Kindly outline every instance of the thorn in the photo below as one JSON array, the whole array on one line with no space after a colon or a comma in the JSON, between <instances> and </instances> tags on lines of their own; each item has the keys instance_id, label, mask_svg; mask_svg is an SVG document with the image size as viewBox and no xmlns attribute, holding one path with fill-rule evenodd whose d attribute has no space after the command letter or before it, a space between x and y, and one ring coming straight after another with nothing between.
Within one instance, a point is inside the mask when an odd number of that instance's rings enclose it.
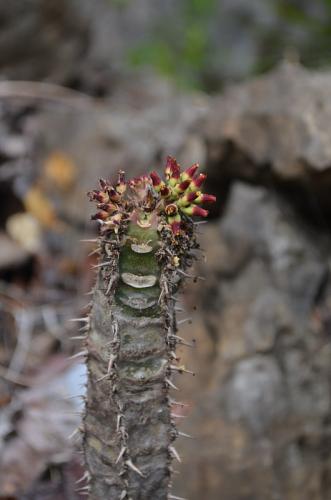
<instances>
[{"instance_id":1,"label":"thorn","mask_svg":"<svg viewBox=\"0 0 331 500\"><path fill-rule=\"evenodd\" d=\"M179 431L177 431L179 436L185 437L189 438L194 439L194 437L186 433Z\"/></svg>"},{"instance_id":2,"label":"thorn","mask_svg":"<svg viewBox=\"0 0 331 500\"><path fill-rule=\"evenodd\" d=\"M175 500L188 500L182 497L177 496L170 494L168 494L168 499Z\"/></svg>"},{"instance_id":3,"label":"thorn","mask_svg":"<svg viewBox=\"0 0 331 500\"><path fill-rule=\"evenodd\" d=\"M195 373L191 371L186 369L184 366L180 366L178 367L174 365L170 365L170 369L174 371L176 371L180 373L188 373L194 376L195 376Z\"/></svg>"},{"instance_id":4,"label":"thorn","mask_svg":"<svg viewBox=\"0 0 331 500\"><path fill-rule=\"evenodd\" d=\"M89 323L90 319L88 315L87 317L75 318L69 319L69 321L74 322L82 322Z\"/></svg>"},{"instance_id":5,"label":"thorn","mask_svg":"<svg viewBox=\"0 0 331 500\"><path fill-rule=\"evenodd\" d=\"M79 432L80 430L78 426L67 438L67 439L72 440Z\"/></svg>"},{"instance_id":6,"label":"thorn","mask_svg":"<svg viewBox=\"0 0 331 500\"><path fill-rule=\"evenodd\" d=\"M117 417L117 421L116 430L119 431L121 418L122 418L122 414L118 414Z\"/></svg>"},{"instance_id":7,"label":"thorn","mask_svg":"<svg viewBox=\"0 0 331 500\"><path fill-rule=\"evenodd\" d=\"M92 256L97 253L100 253L101 252L101 248L99 247L91 251L88 255L88 257Z\"/></svg>"},{"instance_id":8,"label":"thorn","mask_svg":"<svg viewBox=\"0 0 331 500\"><path fill-rule=\"evenodd\" d=\"M165 379L166 383L171 387L176 390L179 390L179 388L174 385L170 379L166 378Z\"/></svg>"},{"instance_id":9,"label":"thorn","mask_svg":"<svg viewBox=\"0 0 331 500\"><path fill-rule=\"evenodd\" d=\"M207 279L204 277L198 276L189 274L180 269L177 269L177 273L178 272L182 274L186 277L194 279L199 279L204 281Z\"/></svg>"},{"instance_id":10,"label":"thorn","mask_svg":"<svg viewBox=\"0 0 331 500\"><path fill-rule=\"evenodd\" d=\"M111 280L110 278L107 288L105 295L106 294L107 296L110 292L111 288L113 284L112 278Z\"/></svg>"},{"instance_id":11,"label":"thorn","mask_svg":"<svg viewBox=\"0 0 331 500\"><path fill-rule=\"evenodd\" d=\"M82 418L83 414L82 412L76 411L64 411L65 414L75 416Z\"/></svg>"},{"instance_id":12,"label":"thorn","mask_svg":"<svg viewBox=\"0 0 331 500\"><path fill-rule=\"evenodd\" d=\"M111 368L112 370L113 363L115 360L117 356L111 354L108 365L107 372L106 374L97 379L97 382L101 381L108 377L111 373Z\"/></svg>"},{"instance_id":13,"label":"thorn","mask_svg":"<svg viewBox=\"0 0 331 500\"><path fill-rule=\"evenodd\" d=\"M88 471L85 471L85 472L82 477L75 482L75 484L78 484L84 481L89 479L90 475Z\"/></svg>"},{"instance_id":14,"label":"thorn","mask_svg":"<svg viewBox=\"0 0 331 500\"><path fill-rule=\"evenodd\" d=\"M94 289L93 289L90 291L85 293L84 295L88 296L93 295L94 291Z\"/></svg>"},{"instance_id":15,"label":"thorn","mask_svg":"<svg viewBox=\"0 0 331 500\"><path fill-rule=\"evenodd\" d=\"M74 340L83 340L87 338L86 335L83 335L79 336L73 336L69 337L69 339Z\"/></svg>"},{"instance_id":16,"label":"thorn","mask_svg":"<svg viewBox=\"0 0 331 500\"><path fill-rule=\"evenodd\" d=\"M113 354L111 354L109 360L107 371L107 375L109 375L111 371L113 364L117 356Z\"/></svg>"},{"instance_id":17,"label":"thorn","mask_svg":"<svg viewBox=\"0 0 331 500\"><path fill-rule=\"evenodd\" d=\"M81 351L73 355L68 358L69 360L71 359L75 359L82 356L86 356L88 353L88 351L86 350L82 350L84 351Z\"/></svg>"},{"instance_id":18,"label":"thorn","mask_svg":"<svg viewBox=\"0 0 331 500\"><path fill-rule=\"evenodd\" d=\"M161 290L158 300L158 304L160 304L164 294L164 289L161 289Z\"/></svg>"},{"instance_id":19,"label":"thorn","mask_svg":"<svg viewBox=\"0 0 331 500\"><path fill-rule=\"evenodd\" d=\"M89 488L89 485L85 486L75 490L77 492L82 492L80 493L87 492L88 492Z\"/></svg>"},{"instance_id":20,"label":"thorn","mask_svg":"<svg viewBox=\"0 0 331 500\"><path fill-rule=\"evenodd\" d=\"M179 402L171 398L169 398L169 403L172 404L177 405L183 407L189 407L190 405L186 403Z\"/></svg>"},{"instance_id":21,"label":"thorn","mask_svg":"<svg viewBox=\"0 0 331 500\"><path fill-rule=\"evenodd\" d=\"M62 399L67 400L72 400L78 398L83 398L84 400L84 395L80 394L78 395L68 396Z\"/></svg>"},{"instance_id":22,"label":"thorn","mask_svg":"<svg viewBox=\"0 0 331 500\"><path fill-rule=\"evenodd\" d=\"M105 262L104 262L91 266L92 268L93 269L105 266L109 266L111 263L111 261L107 261Z\"/></svg>"},{"instance_id":23,"label":"thorn","mask_svg":"<svg viewBox=\"0 0 331 500\"><path fill-rule=\"evenodd\" d=\"M128 466L129 467L134 471L140 475L141 477L145 477L145 475L132 463L131 459L130 459L125 462Z\"/></svg>"},{"instance_id":24,"label":"thorn","mask_svg":"<svg viewBox=\"0 0 331 500\"><path fill-rule=\"evenodd\" d=\"M171 417L176 418L186 418L186 415L181 415L173 413L171 413Z\"/></svg>"},{"instance_id":25,"label":"thorn","mask_svg":"<svg viewBox=\"0 0 331 500\"><path fill-rule=\"evenodd\" d=\"M124 454L126 450L126 447L123 446L121 449L119 454L116 460L115 464L116 464L120 461Z\"/></svg>"},{"instance_id":26,"label":"thorn","mask_svg":"<svg viewBox=\"0 0 331 500\"><path fill-rule=\"evenodd\" d=\"M98 242L98 238L94 238L96 239L82 239L78 241L82 242Z\"/></svg>"},{"instance_id":27,"label":"thorn","mask_svg":"<svg viewBox=\"0 0 331 500\"><path fill-rule=\"evenodd\" d=\"M198 225L205 224L208 222L206 221L197 221L193 222L194 225Z\"/></svg>"},{"instance_id":28,"label":"thorn","mask_svg":"<svg viewBox=\"0 0 331 500\"><path fill-rule=\"evenodd\" d=\"M195 343L191 343L187 342L181 337L174 334L172 334L168 337L174 338L179 344L184 345L188 347L194 348L195 347Z\"/></svg>"},{"instance_id":29,"label":"thorn","mask_svg":"<svg viewBox=\"0 0 331 500\"><path fill-rule=\"evenodd\" d=\"M182 319L178 321L177 322L178 325L180 325L186 322L191 322L192 324L192 318L186 318Z\"/></svg>"},{"instance_id":30,"label":"thorn","mask_svg":"<svg viewBox=\"0 0 331 500\"><path fill-rule=\"evenodd\" d=\"M181 463L182 461L177 451L173 446L169 446L169 450L178 461L179 462Z\"/></svg>"}]
</instances>

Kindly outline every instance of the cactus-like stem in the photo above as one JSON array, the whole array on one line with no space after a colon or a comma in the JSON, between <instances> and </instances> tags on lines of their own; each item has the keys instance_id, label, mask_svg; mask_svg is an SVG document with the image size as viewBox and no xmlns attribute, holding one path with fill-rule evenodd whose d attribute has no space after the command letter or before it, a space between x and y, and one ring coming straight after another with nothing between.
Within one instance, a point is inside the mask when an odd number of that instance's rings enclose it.
<instances>
[{"instance_id":1,"label":"cactus-like stem","mask_svg":"<svg viewBox=\"0 0 331 500\"><path fill-rule=\"evenodd\" d=\"M176 453L172 443L177 433L172 417L168 392L172 384L171 373L176 366L175 348L177 343L174 295L181 281L183 271L191 262L191 249L196 246L192 222L186 215L180 216L180 205L190 209L190 202L182 196L195 200L198 196L188 194L195 193L196 178L186 179L186 173L180 174L178 164L169 157L167 166L171 167L164 183L154 174L125 183L121 172L117 186L101 181L102 190L92 192L91 197L97 201L100 212L95 216L101 222L100 249L100 260L88 327L87 348L88 382L86 409L84 420L84 448L89 480L89 496L91 500L143 499L164 500L168 498L171 462ZM191 209L200 208L194 205Z\"/></svg>"}]
</instances>

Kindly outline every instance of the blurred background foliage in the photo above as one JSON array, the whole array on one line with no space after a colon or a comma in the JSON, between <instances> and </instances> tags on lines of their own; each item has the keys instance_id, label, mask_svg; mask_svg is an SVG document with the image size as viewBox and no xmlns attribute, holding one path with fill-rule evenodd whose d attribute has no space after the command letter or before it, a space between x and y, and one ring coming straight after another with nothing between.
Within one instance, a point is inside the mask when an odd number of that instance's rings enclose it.
<instances>
[{"instance_id":1,"label":"blurred background foliage","mask_svg":"<svg viewBox=\"0 0 331 500\"><path fill-rule=\"evenodd\" d=\"M154 2L142 1L138 2L145 14L133 31L135 35L122 53L118 53L129 66L140 67L151 67L159 73L172 78L179 86L204 90L210 92L218 90L228 81L235 81L268 70L284 57L299 59L307 67L329 67L331 59L331 0L323 0L310 1L304 0L187 0L162 2L158 0ZM121 28L130 33L131 22L134 23L137 4L131 0L107 0L111 9L121 11L120 16L123 22Z\"/></svg>"}]
</instances>

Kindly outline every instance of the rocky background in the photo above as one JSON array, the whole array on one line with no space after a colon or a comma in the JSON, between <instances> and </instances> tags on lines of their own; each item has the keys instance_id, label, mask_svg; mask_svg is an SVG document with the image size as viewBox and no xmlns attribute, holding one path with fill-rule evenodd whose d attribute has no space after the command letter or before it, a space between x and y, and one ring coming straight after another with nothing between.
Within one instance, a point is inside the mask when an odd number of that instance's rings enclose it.
<instances>
[{"instance_id":1,"label":"rocky background","mask_svg":"<svg viewBox=\"0 0 331 500\"><path fill-rule=\"evenodd\" d=\"M195 271L206 279L188 283L180 299L193 320L181 326L183 337L197 339L197 348L179 350L184 362L198 376L180 375L181 397L188 405L177 423L195 439L178 439L177 448L182 459L174 483L174 494L193 500L328 500L331 496L331 317L330 256L331 173L331 74L327 71L306 69L296 61L299 57L308 65L327 64L324 48L330 39L326 21L331 14L329 2L305 3L218 1L149 2L145 1L86 1L14 0L0 6L0 499L62 500L83 498L84 491L78 481L83 474L79 451L79 437L73 433L80 419L85 372L78 358L77 324L69 319L83 315L89 298L85 297L93 282L93 244L79 241L95 237L86 194L100 176L111 176L121 167L131 176L154 168L161 169L166 154L175 155L184 166L198 160L208 174L208 190L219 198L208 223L200 226L202 254ZM272 71L239 83L234 82L270 66L285 56Z\"/></svg>"}]
</instances>

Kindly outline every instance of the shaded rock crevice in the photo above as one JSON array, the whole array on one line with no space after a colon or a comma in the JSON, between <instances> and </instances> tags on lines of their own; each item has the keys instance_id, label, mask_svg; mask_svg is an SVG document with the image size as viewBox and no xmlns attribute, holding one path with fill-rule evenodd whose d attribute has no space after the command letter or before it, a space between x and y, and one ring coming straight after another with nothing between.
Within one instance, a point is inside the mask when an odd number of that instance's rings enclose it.
<instances>
[{"instance_id":1,"label":"shaded rock crevice","mask_svg":"<svg viewBox=\"0 0 331 500\"><path fill-rule=\"evenodd\" d=\"M252 184L264 186L289 201L307 222L326 232L330 231L331 200L329 194L331 187L331 166L330 131L331 115L330 74L326 72L310 72L297 65L285 63L274 71L265 76L246 83L231 87L220 97L213 98L208 115L203 120L202 133L205 144L210 185L221 195L224 191L224 184L228 186L239 180Z\"/></svg>"}]
</instances>

